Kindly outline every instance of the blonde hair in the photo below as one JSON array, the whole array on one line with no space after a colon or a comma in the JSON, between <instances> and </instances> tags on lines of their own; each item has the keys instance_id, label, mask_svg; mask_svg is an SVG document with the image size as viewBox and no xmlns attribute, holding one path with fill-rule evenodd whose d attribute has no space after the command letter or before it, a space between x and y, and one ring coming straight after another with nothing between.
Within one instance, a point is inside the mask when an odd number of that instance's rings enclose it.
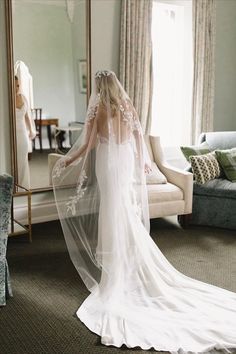
<instances>
[{"instance_id":1,"label":"blonde hair","mask_svg":"<svg viewBox=\"0 0 236 354\"><path fill-rule=\"evenodd\" d=\"M95 80L96 84L97 92L100 96L100 100L103 106L107 106L107 99L109 99L112 113L115 114L115 113L119 108L120 102L122 98L122 93L118 84L117 81L115 74L111 72L109 75L103 75L103 74L95 76Z\"/></svg>"}]
</instances>

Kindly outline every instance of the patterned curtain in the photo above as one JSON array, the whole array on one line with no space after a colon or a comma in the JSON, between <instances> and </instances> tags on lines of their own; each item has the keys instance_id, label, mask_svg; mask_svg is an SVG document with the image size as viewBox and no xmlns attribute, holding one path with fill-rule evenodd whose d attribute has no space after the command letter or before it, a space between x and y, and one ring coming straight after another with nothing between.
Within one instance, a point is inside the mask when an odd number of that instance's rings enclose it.
<instances>
[{"instance_id":1,"label":"patterned curtain","mask_svg":"<svg viewBox=\"0 0 236 354\"><path fill-rule=\"evenodd\" d=\"M120 81L129 95L138 113L143 130L145 133L149 133L151 122L152 88L152 54L151 31L152 5L152 0L122 0L121 11L121 23L120 46Z\"/></svg>"},{"instance_id":2,"label":"patterned curtain","mask_svg":"<svg viewBox=\"0 0 236 354\"><path fill-rule=\"evenodd\" d=\"M215 49L215 38L216 16L216 4L215 0L193 0L192 4L193 6L193 53L194 59L193 89L192 110L192 143L196 142L201 132L213 131L214 98L214 82L215 76L214 72L215 68L215 57L214 53Z\"/></svg>"}]
</instances>

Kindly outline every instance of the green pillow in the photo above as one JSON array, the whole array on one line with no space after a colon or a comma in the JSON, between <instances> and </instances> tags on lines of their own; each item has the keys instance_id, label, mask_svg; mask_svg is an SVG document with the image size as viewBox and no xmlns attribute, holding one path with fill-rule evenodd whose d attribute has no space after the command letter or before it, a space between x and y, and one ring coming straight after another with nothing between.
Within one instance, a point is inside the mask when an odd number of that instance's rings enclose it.
<instances>
[{"instance_id":1,"label":"green pillow","mask_svg":"<svg viewBox=\"0 0 236 354\"><path fill-rule=\"evenodd\" d=\"M236 148L231 148L233 149L223 150L215 150L215 153L218 161L224 171L225 175L226 175L227 179L233 182L236 182Z\"/></svg>"},{"instance_id":2,"label":"green pillow","mask_svg":"<svg viewBox=\"0 0 236 354\"><path fill-rule=\"evenodd\" d=\"M181 146L180 148L183 154L187 160L189 162L190 162L189 158L190 156L203 155L211 152L211 151L207 142L203 142L202 144L193 146Z\"/></svg>"}]
</instances>

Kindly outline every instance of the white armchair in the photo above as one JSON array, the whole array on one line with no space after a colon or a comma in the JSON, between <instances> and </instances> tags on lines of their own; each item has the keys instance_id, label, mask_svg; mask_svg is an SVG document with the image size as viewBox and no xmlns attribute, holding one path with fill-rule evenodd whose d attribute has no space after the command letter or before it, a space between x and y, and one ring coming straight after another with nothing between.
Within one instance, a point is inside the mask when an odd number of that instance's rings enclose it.
<instances>
[{"instance_id":1,"label":"white armchair","mask_svg":"<svg viewBox=\"0 0 236 354\"><path fill-rule=\"evenodd\" d=\"M178 215L191 214L192 210L193 179L192 174L183 170L181 170L171 166L165 161L160 143L160 137L150 136L144 136L151 160L155 162L160 171L164 174L168 182L164 184L147 184L149 205L150 218L156 218L174 215ZM56 162L62 155L52 153L48 155L49 181L50 185L52 184L51 175L53 167Z\"/></svg>"},{"instance_id":2,"label":"white armchair","mask_svg":"<svg viewBox=\"0 0 236 354\"><path fill-rule=\"evenodd\" d=\"M183 170L171 166L165 161L162 149L160 143L160 137L154 136L145 136L145 140L151 160L155 162L160 171L164 174L167 180L166 184L147 184L149 202L150 218L155 218L173 215L179 215L190 214L192 210L193 178L192 174Z\"/></svg>"}]
</instances>

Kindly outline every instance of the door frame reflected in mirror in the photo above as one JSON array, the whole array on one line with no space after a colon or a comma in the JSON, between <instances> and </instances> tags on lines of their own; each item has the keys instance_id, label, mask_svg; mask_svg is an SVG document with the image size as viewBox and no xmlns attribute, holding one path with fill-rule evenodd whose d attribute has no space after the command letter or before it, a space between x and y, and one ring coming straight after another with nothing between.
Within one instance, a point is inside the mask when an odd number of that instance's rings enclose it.
<instances>
[{"instance_id":1,"label":"door frame reflected in mirror","mask_svg":"<svg viewBox=\"0 0 236 354\"><path fill-rule=\"evenodd\" d=\"M8 86L9 106L10 132L11 165L11 172L14 177L14 192L16 192L16 186L18 182L17 150L16 131L16 121L15 98L15 90L14 67L14 62L13 39L13 26L12 19L13 21L12 10L12 0L5 0L5 11L6 33L7 55ZM91 93L91 0L85 0L86 8L86 49L87 71L87 106ZM31 189L31 193L38 193L52 190L52 186Z\"/></svg>"}]
</instances>

